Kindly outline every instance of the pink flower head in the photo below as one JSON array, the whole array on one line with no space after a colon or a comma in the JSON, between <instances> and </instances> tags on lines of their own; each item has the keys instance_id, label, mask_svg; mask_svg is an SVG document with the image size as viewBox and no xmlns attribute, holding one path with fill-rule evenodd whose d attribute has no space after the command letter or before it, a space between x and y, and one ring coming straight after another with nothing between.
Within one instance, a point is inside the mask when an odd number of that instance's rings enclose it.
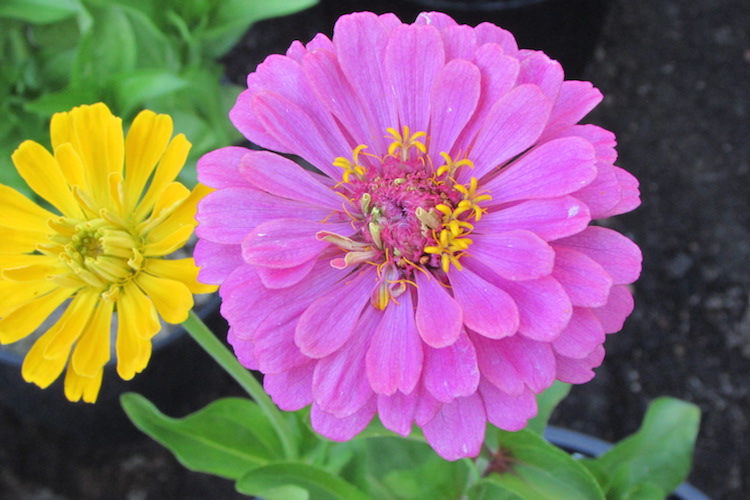
<instances>
[{"instance_id":1,"label":"pink flower head","mask_svg":"<svg viewBox=\"0 0 750 500\"><path fill-rule=\"evenodd\" d=\"M271 55L247 79L248 89L241 94L229 116L249 140L267 149L299 156L320 171L313 174L280 154L229 147L209 153L199 163L200 182L217 189L199 204L196 257L203 281L221 285L222 311L230 324L229 339L243 365L265 373L265 388L282 409L295 410L311 404L312 426L333 440L348 440L362 430L377 412L384 426L404 436L419 425L429 443L442 456L450 460L479 454L487 421L506 430L520 430L536 412L535 396L556 381L586 383L603 359L605 334L620 330L634 303L626 285L636 280L641 268L641 251L628 238L590 221L630 211L640 204L637 179L615 165L614 134L596 126L577 124L602 98L589 82L565 81L561 66L539 51L519 50L511 34L493 25L461 26L443 13L422 13L412 25L391 16L364 12L341 17L331 39L319 34L306 45L294 42L285 55Z\"/></svg>"}]
</instances>

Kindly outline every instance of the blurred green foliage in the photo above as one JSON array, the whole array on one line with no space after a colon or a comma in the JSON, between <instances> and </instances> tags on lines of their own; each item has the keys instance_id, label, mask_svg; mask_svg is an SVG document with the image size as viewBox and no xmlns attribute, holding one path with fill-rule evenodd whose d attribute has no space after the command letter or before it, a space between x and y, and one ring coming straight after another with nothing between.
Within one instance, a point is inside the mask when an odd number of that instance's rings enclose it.
<instances>
[{"instance_id":1,"label":"blurred green foliage","mask_svg":"<svg viewBox=\"0 0 750 500\"><path fill-rule=\"evenodd\" d=\"M48 146L48 122L52 114L79 105L103 101L128 125L140 109L146 108L173 116L176 132L184 133L193 144L189 162L193 167L198 157L207 151L237 142L241 138L227 118L227 113L241 89L222 80L223 69L217 60L231 48L252 24L260 20L292 13L315 4L315 0L29 0L4 0L0 5L0 111L0 181L28 194L28 190L10 161L10 155L23 140L31 139ZM189 184L195 183L195 168L185 168L181 180Z\"/></svg>"}]
</instances>

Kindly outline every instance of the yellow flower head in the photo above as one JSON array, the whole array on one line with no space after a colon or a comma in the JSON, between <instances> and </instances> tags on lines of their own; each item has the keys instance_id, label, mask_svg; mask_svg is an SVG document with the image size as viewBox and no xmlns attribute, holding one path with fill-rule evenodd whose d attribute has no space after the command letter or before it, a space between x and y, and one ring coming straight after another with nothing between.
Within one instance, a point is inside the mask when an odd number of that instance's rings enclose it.
<instances>
[{"instance_id":1,"label":"yellow flower head","mask_svg":"<svg viewBox=\"0 0 750 500\"><path fill-rule=\"evenodd\" d=\"M94 402L100 389L104 365L110 360L112 315L117 315L115 348L118 374L127 381L145 368L151 356L151 339L160 329L159 315L170 324L184 321L193 305L192 294L211 292L216 287L199 284L193 258L173 259L163 258L183 246L193 232L196 204L210 189L199 184L192 192L175 180L186 159L191 145L182 134L172 137L172 118L145 110L137 116L125 138L120 117L115 117L103 102L53 115L51 123L52 153L36 142L24 141L12 155L13 163L30 188L50 204L50 209L39 206L8 186L0 185L0 343L13 343L31 334L53 312L65 304L65 311L37 341L26 355L21 372L25 380L46 389L66 368L65 393L68 400Z\"/></svg>"}]
</instances>

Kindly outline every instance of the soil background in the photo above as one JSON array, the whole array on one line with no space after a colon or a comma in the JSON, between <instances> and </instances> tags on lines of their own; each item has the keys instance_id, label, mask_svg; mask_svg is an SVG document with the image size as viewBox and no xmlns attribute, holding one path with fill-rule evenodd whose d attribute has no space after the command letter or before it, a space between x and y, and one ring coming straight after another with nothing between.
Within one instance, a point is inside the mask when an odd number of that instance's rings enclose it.
<instances>
[{"instance_id":1,"label":"soil background","mask_svg":"<svg viewBox=\"0 0 750 500\"><path fill-rule=\"evenodd\" d=\"M612 0L602 22L601 35L581 76L602 90L606 99L586 120L614 131L618 137L619 164L641 180L643 205L636 212L613 219L611 226L633 238L644 250L644 271L635 287L636 309L623 331L607 339L607 357L593 382L575 388L554 416L553 423L614 442L637 429L648 402L664 394L697 403L704 414L690 482L714 499L745 499L750 493L750 280L750 3L745 0ZM40 418L22 419L7 403L0 407L0 498L15 500L115 499L241 499L229 481L185 470L169 452L142 436L102 406L97 417L120 429L117 433L89 426L71 432L69 417L51 410ZM316 32L330 30L321 6L300 14L257 24L225 60L228 78L239 83L267 53L283 52L293 39L309 40ZM240 394L238 388L193 346L181 347L181 362L170 368L170 375L184 382L199 374L188 398L177 389L153 401L176 417L198 409L217 396ZM150 365L142 376L146 382L166 377ZM523 45L524 34L516 32L522 46L555 52L555 48ZM214 318L217 331L223 331L221 320ZM0 391L9 390L5 379Z\"/></svg>"}]
</instances>

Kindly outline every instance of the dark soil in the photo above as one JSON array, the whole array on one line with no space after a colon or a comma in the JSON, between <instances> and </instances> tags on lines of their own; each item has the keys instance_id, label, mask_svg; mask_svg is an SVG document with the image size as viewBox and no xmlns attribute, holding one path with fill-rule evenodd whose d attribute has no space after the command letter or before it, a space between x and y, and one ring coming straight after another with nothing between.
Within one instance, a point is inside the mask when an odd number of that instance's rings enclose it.
<instances>
[{"instance_id":1,"label":"dark soil","mask_svg":"<svg viewBox=\"0 0 750 500\"><path fill-rule=\"evenodd\" d=\"M637 308L623 331L607 339L607 358L591 383L575 388L554 417L554 423L615 442L636 429L649 401L664 394L695 402L704 411L691 482L714 499L746 499L750 488L750 446L746 445L750 412L750 106L750 4L745 0L612 0L595 52L583 75L603 91L606 100L588 119L617 133L620 157L618 164L634 173L641 181L643 204L636 212L615 219L611 224L640 243L645 257L643 276L635 285ZM43 423L21 419L7 407L0 407L0 498L37 500L90 499L241 499L229 481L184 470L169 452L133 431L118 437L86 429L84 440L56 425L64 420L56 413L47 414ZM268 52L283 52L294 37L305 40L321 29L323 12L318 7L304 14L258 24L226 60L228 77L239 83ZM201 390L174 407L174 416L194 411L216 396L239 394L235 385L199 353L193 361L174 366L178 378L197 371L205 382ZM159 407L170 407L169 401L156 401Z\"/></svg>"}]
</instances>

